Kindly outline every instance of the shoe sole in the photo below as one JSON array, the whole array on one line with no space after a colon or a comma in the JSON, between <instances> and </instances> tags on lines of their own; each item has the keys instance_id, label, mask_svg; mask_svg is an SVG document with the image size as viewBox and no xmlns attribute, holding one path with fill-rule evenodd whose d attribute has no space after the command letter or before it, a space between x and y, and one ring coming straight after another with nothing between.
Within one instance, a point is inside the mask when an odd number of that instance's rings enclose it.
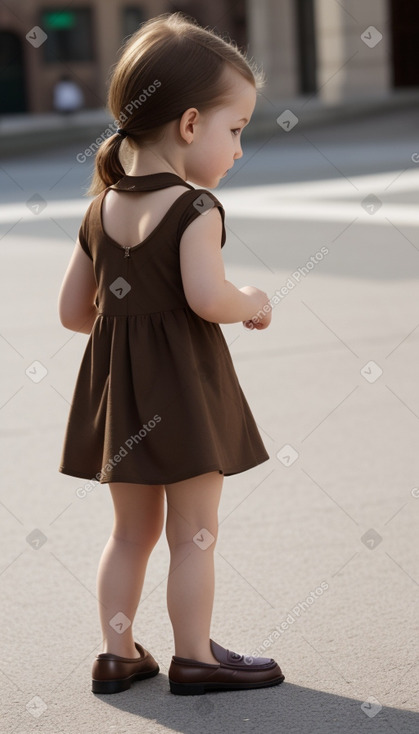
<instances>
[{"instance_id":1,"label":"shoe sole","mask_svg":"<svg viewBox=\"0 0 419 734\"><path fill-rule=\"evenodd\" d=\"M169 678L170 690L171 693L177 695L200 695L214 691L243 690L269 687L278 685L285 680L285 676L283 675L278 678L268 681L263 681L247 685L241 684L236 685L227 683L208 683L182 684L173 682Z\"/></svg>"},{"instance_id":2,"label":"shoe sole","mask_svg":"<svg viewBox=\"0 0 419 734\"><path fill-rule=\"evenodd\" d=\"M151 672L139 673L132 675L127 678L107 681L104 681L92 679L92 692L102 694L112 694L124 691L129 689L134 681L142 680L156 676L159 672L159 667Z\"/></svg>"}]
</instances>

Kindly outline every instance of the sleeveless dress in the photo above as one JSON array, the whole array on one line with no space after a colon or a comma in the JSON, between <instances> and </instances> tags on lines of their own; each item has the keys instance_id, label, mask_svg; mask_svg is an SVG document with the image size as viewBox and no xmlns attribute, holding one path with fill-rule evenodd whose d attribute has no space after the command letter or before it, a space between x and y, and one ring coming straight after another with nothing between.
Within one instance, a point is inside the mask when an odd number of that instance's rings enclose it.
<instances>
[{"instance_id":1,"label":"sleeveless dress","mask_svg":"<svg viewBox=\"0 0 419 734\"><path fill-rule=\"evenodd\" d=\"M219 208L223 224L221 247L226 243L223 206L211 192L194 188L174 173L162 172L143 176L125 176L97 196L88 207L79 231L80 245L92 261L98 290L96 300L98 311L79 370L70 409L59 472L103 483L124 482L151 484L172 483L215 470L227 476L247 470L270 459L240 386L220 324L204 320L189 307L183 290L179 257L179 243L184 230L194 219L214 206ZM139 244L126 248L107 235L102 224L102 202L109 189L128 192L151 191L176 185L188 187L169 208L153 231Z\"/></svg>"}]
</instances>

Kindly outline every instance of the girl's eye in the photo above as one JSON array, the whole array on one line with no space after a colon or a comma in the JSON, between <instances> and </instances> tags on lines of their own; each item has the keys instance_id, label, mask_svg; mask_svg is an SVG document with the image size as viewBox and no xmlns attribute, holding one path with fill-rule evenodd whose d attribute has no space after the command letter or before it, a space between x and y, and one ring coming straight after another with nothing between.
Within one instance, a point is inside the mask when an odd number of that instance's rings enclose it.
<instances>
[{"instance_id":1,"label":"girl's eye","mask_svg":"<svg viewBox=\"0 0 419 734\"><path fill-rule=\"evenodd\" d=\"M241 128L237 128L230 131L235 135L236 135L240 134L241 130Z\"/></svg>"}]
</instances>

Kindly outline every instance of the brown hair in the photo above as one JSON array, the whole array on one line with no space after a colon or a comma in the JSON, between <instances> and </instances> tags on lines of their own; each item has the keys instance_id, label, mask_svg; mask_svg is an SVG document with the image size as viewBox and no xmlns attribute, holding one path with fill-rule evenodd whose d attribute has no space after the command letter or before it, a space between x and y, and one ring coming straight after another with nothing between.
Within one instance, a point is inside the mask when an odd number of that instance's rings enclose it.
<instances>
[{"instance_id":1,"label":"brown hair","mask_svg":"<svg viewBox=\"0 0 419 734\"><path fill-rule=\"evenodd\" d=\"M202 111L219 106L228 98L229 86L222 72L228 67L235 70L258 90L264 83L264 76L231 39L225 40L210 30L203 28L182 13L162 14L145 22L123 47L122 55L113 70L108 95L108 107L115 120L128 135L127 142L134 148L147 143L156 141L162 134L167 123L180 118L185 110L193 106ZM126 175L118 155L123 136L115 132L101 143L97 151L93 176L87 195L96 195Z\"/></svg>"}]
</instances>

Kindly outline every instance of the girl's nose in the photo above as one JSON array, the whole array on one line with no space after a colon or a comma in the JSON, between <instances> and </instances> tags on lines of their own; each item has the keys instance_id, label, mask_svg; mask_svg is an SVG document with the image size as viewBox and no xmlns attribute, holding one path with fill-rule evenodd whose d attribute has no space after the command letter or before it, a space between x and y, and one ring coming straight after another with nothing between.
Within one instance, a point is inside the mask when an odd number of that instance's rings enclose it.
<instances>
[{"instance_id":1,"label":"girl's nose","mask_svg":"<svg viewBox=\"0 0 419 734\"><path fill-rule=\"evenodd\" d=\"M240 143L237 151L236 151L234 155L234 159L238 159L242 157L243 156L243 152Z\"/></svg>"}]
</instances>

